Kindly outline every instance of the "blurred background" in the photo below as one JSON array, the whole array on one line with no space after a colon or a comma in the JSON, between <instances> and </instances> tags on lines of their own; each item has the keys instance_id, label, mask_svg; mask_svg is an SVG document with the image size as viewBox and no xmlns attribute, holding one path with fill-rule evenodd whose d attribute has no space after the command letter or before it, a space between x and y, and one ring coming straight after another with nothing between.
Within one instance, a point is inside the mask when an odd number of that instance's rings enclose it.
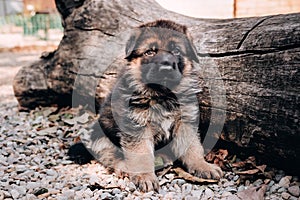
<instances>
[{"instance_id":1,"label":"blurred background","mask_svg":"<svg viewBox=\"0 0 300 200\"><path fill-rule=\"evenodd\" d=\"M56 11L55 0L0 0L0 92L0 103L8 102L12 100L15 101L12 86L13 78L20 68L22 66L29 64L38 59L42 52L47 51L52 51L56 49L63 35L63 30L59 13ZM189 16L203 18L233 18L259 16L300 12L300 0L208 0L176 0L176 4L174 0L157 0L158 3L165 8Z\"/></svg>"},{"instance_id":2,"label":"blurred background","mask_svg":"<svg viewBox=\"0 0 300 200\"><path fill-rule=\"evenodd\" d=\"M0 0L0 49L9 48L19 46L25 46L35 42L36 46L43 45L50 46L57 45L62 36L62 29L60 17L56 10L55 4L55 0ZM173 0L157 0L158 3L167 9L190 16L202 18L232 18L258 16L277 14L283 14L287 13L300 12L300 0L209 0L177 0L175 4Z\"/></svg>"}]
</instances>

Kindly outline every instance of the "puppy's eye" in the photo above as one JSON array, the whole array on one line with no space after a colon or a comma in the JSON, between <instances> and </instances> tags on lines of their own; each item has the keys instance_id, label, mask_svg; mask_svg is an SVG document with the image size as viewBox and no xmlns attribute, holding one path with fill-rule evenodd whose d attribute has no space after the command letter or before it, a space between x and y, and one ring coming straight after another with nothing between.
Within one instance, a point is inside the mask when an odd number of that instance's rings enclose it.
<instances>
[{"instance_id":1,"label":"puppy's eye","mask_svg":"<svg viewBox=\"0 0 300 200\"><path fill-rule=\"evenodd\" d=\"M144 53L145 56L154 56L156 53L156 51L152 49L150 49L145 52Z\"/></svg>"},{"instance_id":2,"label":"puppy's eye","mask_svg":"<svg viewBox=\"0 0 300 200\"><path fill-rule=\"evenodd\" d=\"M181 55L181 49L179 47L175 47L172 51L172 54L175 55Z\"/></svg>"}]
</instances>

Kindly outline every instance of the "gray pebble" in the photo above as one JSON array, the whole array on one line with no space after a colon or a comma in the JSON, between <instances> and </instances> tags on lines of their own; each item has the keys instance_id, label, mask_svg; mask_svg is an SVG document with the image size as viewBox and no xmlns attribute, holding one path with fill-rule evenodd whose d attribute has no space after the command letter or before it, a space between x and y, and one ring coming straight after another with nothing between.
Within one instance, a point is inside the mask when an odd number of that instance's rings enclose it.
<instances>
[{"instance_id":1,"label":"gray pebble","mask_svg":"<svg viewBox=\"0 0 300 200\"><path fill-rule=\"evenodd\" d=\"M66 197L68 198L66 199L74 199L75 195L75 191L71 189L69 190L67 190L63 191L63 195Z\"/></svg>"},{"instance_id":2,"label":"gray pebble","mask_svg":"<svg viewBox=\"0 0 300 200\"><path fill-rule=\"evenodd\" d=\"M214 195L214 193L211 189L207 188L204 193L204 199L207 198L212 198Z\"/></svg>"},{"instance_id":3,"label":"gray pebble","mask_svg":"<svg viewBox=\"0 0 300 200\"><path fill-rule=\"evenodd\" d=\"M275 184L270 188L270 192L273 193L279 189L281 187L277 184Z\"/></svg>"},{"instance_id":4,"label":"gray pebble","mask_svg":"<svg viewBox=\"0 0 300 200\"><path fill-rule=\"evenodd\" d=\"M233 181L237 181L239 179L239 175L235 175L233 179Z\"/></svg>"},{"instance_id":5,"label":"gray pebble","mask_svg":"<svg viewBox=\"0 0 300 200\"><path fill-rule=\"evenodd\" d=\"M106 192L101 194L101 199L111 199L112 197L112 195Z\"/></svg>"},{"instance_id":6,"label":"gray pebble","mask_svg":"<svg viewBox=\"0 0 300 200\"><path fill-rule=\"evenodd\" d=\"M261 185L262 183L263 185L263 180L261 179L256 180L253 184L256 188L257 187Z\"/></svg>"},{"instance_id":7,"label":"gray pebble","mask_svg":"<svg viewBox=\"0 0 300 200\"><path fill-rule=\"evenodd\" d=\"M112 199L117 200L122 200L124 197L122 193L121 194L117 194L113 196L115 197Z\"/></svg>"},{"instance_id":8,"label":"gray pebble","mask_svg":"<svg viewBox=\"0 0 300 200\"><path fill-rule=\"evenodd\" d=\"M117 188L115 188L112 190L112 194L116 195L117 194L121 193L121 190Z\"/></svg>"},{"instance_id":9,"label":"gray pebble","mask_svg":"<svg viewBox=\"0 0 300 200\"><path fill-rule=\"evenodd\" d=\"M225 183L224 182L223 187L225 187L226 189L226 187L235 185L236 184L232 181L230 181Z\"/></svg>"},{"instance_id":10,"label":"gray pebble","mask_svg":"<svg viewBox=\"0 0 300 200\"><path fill-rule=\"evenodd\" d=\"M286 189L286 188L282 187L278 189L277 192L280 193L288 191Z\"/></svg>"},{"instance_id":11,"label":"gray pebble","mask_svg":"<svg viewBox=\"0 0 300 200\"><path fill-rule=\"evenodd\" d=\"M242 185L238 187L238 192L240 192L244 190L245 190L245 186Z\"/></svg>"},{"instance_id":12,"label":"gray pebble","mask_svg":"<svg viewBox=\"0 0 300 200\"><path fill-rule=\"evenodd\" d=\"M167 189L164 185L163 187L159 189L159 194L163 195L163 196L167 194Z\"/></svg>"},{"instance_id":13,"label":"gray pebble","mask_svg":"<svg viewBox=\"0 0 300 200\"><path fill-rule=\"evenodd\" d=\"M10 192L10 193L13 198L14 199L18 199L20 197L20 193L15 189L12 189Z\"/></svg>"},{"instance_id":14,"label":"gray pebble","mask_svg":"<svg viewBox=\"0 0 300 200\"><path fill-rule=\"evenodd\" d=\"M289 200L299 200L297 197L291 196L290 196Z\"/></svg>"},{"instance_id":15,"label":"gray pebble","mask_svg":"<svg viewBox=\"0 0 300 200\"><path fill-rule=\"evenodd\" d=\"M182 193L187 194L189 194L192 190L193 186L190 184L186 184L188 183L182 185Z\"/></svg>"},{"instance_id":16,"label":"gray pebble","mask_svg":"<svg viewBox=\"0 0 300 200\"><path fill-rule=\"evenodd\" d=\"M230 186L232 187L227 187L226 186L225 191L230 192L237 192L237 188L235 187Z\"/></svg>"},{"instance_id":17,"label":"gray pebble","mask_svg":"<svg viewBox=\"0 0 300 200\"><path fill-rule=\"evenodd\" d=\"M204 190L192 190L191 193L192 196L200 198L203 193Z\"/></svg>"},{"instance_id":18,"label":"gray pebble","mask_svg":"<svg viewBox=\"0 0 300 200\"><path fill-rule=\"evenodd\" d=\"M177 183L179 186L185 184L187 182L183 179L179 179L178 178Z\"/></svg>"},{"instance_id":19,"label":"gray pebble","mask_svg":"<svg viewBox=\"0 0 300 200\"><path fill-rule=\"evenodd\" d=\"M22 186L14 186L14 189L17 190L20 195L21 196L26 194L26 187Z\"/></svg>"},{"instance_id":20,"label":"gray pebble","mask_svg":"<svg viewBox=\"0 0 300 200\"><path fill-rule=\"evenodd\" d=\"M33 194L26 194L26 200L35 200L38 198ZM1 198L0 197L0 199L1 199Z\"/></svg>"},{"instance_id":21,"label":"gray pebble","mask_svg":"<svg viewBox=\"0 0 300 200\"><path fill-rule=\"evenodd\" d=\"M50 170L46 170L46 174L50 176L57 176L57 172L54 170L52 169L48 169Z\"/></svg>"},{"instance_id":22,"label":"gray pebble","mask_svg":"<svg viewBox=\"0 0 300 200\"><path fill-rule=\"evenodd\" d=\"M124 189L126 186L126 184L124 180L123 179L119 179L117 183L118 186L122 189Z\"/></svg>"},{"instance_id":23,"label":"gray pebble","mask_svg":"<svg viewBox=\"0 0 300 200\"><path fill-rule=\"evenodd\" d=\"M285 192L284 191L281 195L282 198L286 200L289 199L291 195L289 193Z\"/></svg>"},{"instance_id":24,"label":"gray pebble","mask_svg":"<svg viewBox=\"0 0 300 200\"><path fill-rule=\"evenodd\" d=\"M273 186L275 182L272 180L271 180L268 185L269 187Z\"/></svg>"},{"instance_id":25,"label":"gray pebble","mask_svg":"<svg viewBox=\"0 0 300 200\"><path fill-rule=\"evenodd\" d=\"M230 192L224 192L221 197L224 198L225 198L232 195L232 193Z\"/></svg>"},{"instance_id":26,"label":"gray pebble","mask_svg":"<svg viewBox=\"0 0 300 200\"><path fill-rule=\"evenodd\" d=\"M200 198L196 197L190 195L188 195L183 198L186 200L200 200L198 199Z\"/></svg>"},{"instance_id":27,"label":"gray pebble","mask_svg":"<svg viewBox=\"0 0 300 200\"><path fill-rule=\"evenodd\" d=\"M288 192L292 195L296 197L299 197L300 193L300 190L299 186L295 185L293 186L292 186L288 188Z\"/></svg>"},{"instance_id":28,"label":"gray pebble","mask_svg":"<svg viewBox=\"0 0 300 200\"><path fill-rule=\"evenodd\" d=\"M291 178L293 177L290 176L286 176L282 178L281 179L278 184L281 188L282 187L288 188L290 183Z\"/></svg>"},{"instance_id":29,"label":"gray pebble","mask_svg":"<svg viewBox=\"0 0 300 200\"><path fill-rule=\"evenodd\" d=\"M151 191L143 194L143 199L146 198L151 198L151 197L154 193L154 191Z\"/></svg>"},{"instance_id":30,"label":"gray pebble","mask_svg":"<svg viewBox=\"0 0 300 200\"><path fill-rule=\"evenodd\" d=\"M128 185L128 189L131 193L132 192L136 190L136 185L134 183L130 182Z\"/></svg>"},{"instance_id":31,"label":"gray pebble","mask_svg":"<svg viewBox=\"0 0 300 200\"><path fill-rule=\"evenodd\" d=\"M5 196L4 197L4 192L0 190L0 200L3 200Z\"/></svg>"},{"instance_id":32,"label":"gray pebble","mask_svg":"<svg viewBox=\"0 0 300 200\"><path fill-rule=\"evenodd\" d=\"M92 197L93 195L93 193L89 188L85 190L84 193L85 197L87 194L88 197Z\"/></svg>"}]
</instances>

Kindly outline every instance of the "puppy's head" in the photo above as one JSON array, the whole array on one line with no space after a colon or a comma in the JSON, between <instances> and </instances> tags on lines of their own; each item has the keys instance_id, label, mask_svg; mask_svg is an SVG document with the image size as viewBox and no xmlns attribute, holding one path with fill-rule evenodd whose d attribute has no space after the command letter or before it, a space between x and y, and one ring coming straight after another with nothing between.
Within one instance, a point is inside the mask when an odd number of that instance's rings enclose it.
<instances>
[{"instance_id":1,"label":"puppy's head","mask_svg":"<svg viewBox=\"0 0 300 200\"><path fill-rule=\"evenodd\" d=\"M167 20L160 20L140 26L136 33L131 36L126 46L126 59L130 62L130 66L136 79L137 79L148 87L153 87L164 86L171 90L179 84L183 76L185 76L192 67L192 61L199 62L190 38L187 33L187 29L186 27Z\"/></svg>"}]
</instances>

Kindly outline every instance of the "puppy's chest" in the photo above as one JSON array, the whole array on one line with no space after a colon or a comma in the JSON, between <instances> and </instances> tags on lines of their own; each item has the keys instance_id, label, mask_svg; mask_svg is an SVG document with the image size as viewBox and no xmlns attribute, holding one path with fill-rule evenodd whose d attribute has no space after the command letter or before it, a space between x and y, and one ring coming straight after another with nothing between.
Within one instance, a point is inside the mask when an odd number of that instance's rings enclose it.
<instances>
[{"instance_id":1,"label":"puppy's chest","mask_svg":"<svg viewBox=\"0 0 300 200\"><path fill-rule=\"evenodd\" d=\"M174 126L179 118L179 114L177 106L165 104L163 105L155 102L151 102L149 101L147 105L148 106L133 107L131 108L130 117L133 121L143 127L149 127L152 131L154 135L154 137L158 139L159 140L164 139L162 138L167 139L171 137L174 130Z\"/></svg>"}]
</instances>

